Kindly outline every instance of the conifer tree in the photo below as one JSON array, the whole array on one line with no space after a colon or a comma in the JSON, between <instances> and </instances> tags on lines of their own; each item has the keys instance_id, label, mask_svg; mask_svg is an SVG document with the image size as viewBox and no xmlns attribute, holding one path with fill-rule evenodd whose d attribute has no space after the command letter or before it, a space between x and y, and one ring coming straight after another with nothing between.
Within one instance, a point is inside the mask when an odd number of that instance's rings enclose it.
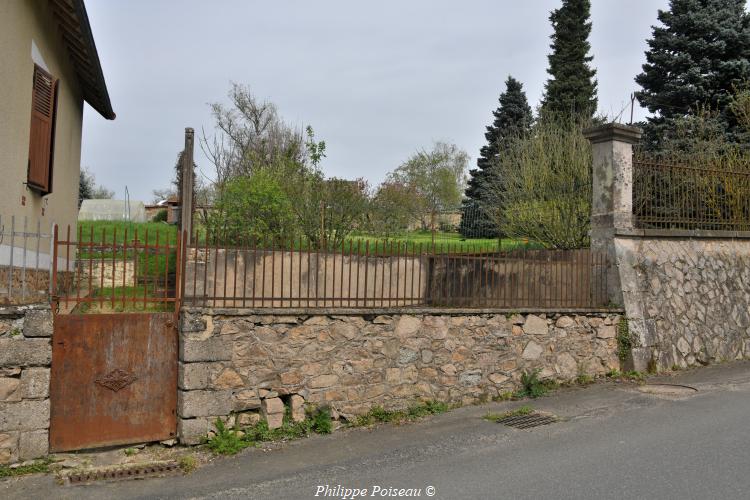
<instances>
[{"instance_id":1,"label":"conifer tree","mask_svg":"<svg viewBox=\"0 0 750 500\"><path fill-rule=\"evenodd\" d=\"M492 124L486 127L485 138L488 143L480 149L480 155L477 161L477 169L470 170L471 177L468 184L462 204L462 217L459 230L463 237L494 237L498 235L493 222L482 210L481 205L486 187L488 176L492 175L493 167L506 144L514 138L522 136L528 132L533 120L532 112L521 83L510 75L505 82L506 88L499 98L499 106L493 113L494 119Z\"/></svg>"},{"instance_id":2,"label":"conifer tree","mask_svg":"<svg viewBox=\"0 0 750 500\"><path fill-rule=\"evenodd\" d=\"M548 71L550 77L545 85L545 93L542 101L541 112L566 115L576 114L591 118L597 110L597 83L595 79L596 70L589 66L594 57L589 55L590 45L588 39L592 26L590 19L590 0L563 0L560 8L552 11L549 18L553 28L551 52L548 57L549 64Z\"/></svg>"},{"instance_id":3,"label":"conifer tree","mask_svg":"<svg viewBox=\"0 0 750 500\"><path fill-rule=\"evenodd\" d=\"M667 11L658 10L659 27L654 25L642 72L634 79L643 89L636 94L638 99L655 116L649 117L645 127L646 146L651 149L658 149L663 140L675 127L675 121L704 107L717 112L729 140L735 139L736 120L728 108L735 91L745 84L750 74L750 18L745 10L746 0L671 0Z\"/></svg>"}]
</instances>

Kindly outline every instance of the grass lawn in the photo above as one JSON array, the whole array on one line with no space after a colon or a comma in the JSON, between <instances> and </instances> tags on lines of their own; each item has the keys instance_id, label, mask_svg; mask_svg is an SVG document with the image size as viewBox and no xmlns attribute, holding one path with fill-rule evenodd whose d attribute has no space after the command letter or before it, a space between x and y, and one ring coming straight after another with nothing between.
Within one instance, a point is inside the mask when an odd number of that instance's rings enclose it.
<instances>
[{"instance_id":1,"label":"grass lawn","mask_svg":"<svg viewBox=\"0 0 750 500\"><path fill-rule=\"evenodd\" d=\"M508 251L518 249L539 247L535 243L520 239L504 238L500 241L494 238L475 238L465 239L459 233L447 232L436 232L434 236L435 251L440 252L458 253L469 252ZM389 251L392 242L396 245L401 244L401 252L405 247L409 253L421 249L425 252L432 251L433 235L430 231L416 231L389 238L385 244L382 238L365 234L355 235L350 238L355 246L360 242L364 253L365 243L369 240L370 253L382 253L384 246Z\"/></svg>"},{"instance_id":2,"label":"grass lawn","mask_svg":"<svg viewBox=\"0 0 750 500\"><path fill-rule=\"evenodd\" d=\"M81 243L93 242L98 243L116 243L121 244L125 242L127 237L127 243L131 245L137 236L139 242L146 242L151 245L155 245L158 239L159 245L169 244L174 245L177 241L177 230L176 226L160 222L152 222L140 223L117 221L78 221L78 229Z\"/></svg>"},{"instance_id":3,"label":"grass lawn","mask_svg":"<svg viewBox=\"0 0 750 500\"><path fill-rule=\"evenodd\" d=\"M92 294L92 298L96 299L103 298L102 302L83 302L73 311L80 314L130 312L166 312L174 310L174 304L166 302L143 302L144 295L148 298L154 298L154 293L150 288L148 289L144 286L130 286L126 287L117 287L113 288L109 287L98 289ZM114 295L114 305L111 303ZM126 301L123 303L122 298L125 297Z\"/></svg>"}]
</instances>

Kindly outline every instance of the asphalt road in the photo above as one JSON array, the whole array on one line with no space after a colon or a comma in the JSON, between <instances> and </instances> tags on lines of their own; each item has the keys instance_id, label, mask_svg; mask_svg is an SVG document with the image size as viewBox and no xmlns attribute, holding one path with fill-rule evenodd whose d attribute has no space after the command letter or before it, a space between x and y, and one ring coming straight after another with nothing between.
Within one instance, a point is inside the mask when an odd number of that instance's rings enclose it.
<instances>
[{"instance_id":1,"label":"asphalt road","mask_svg":"<svg viewBox=\"0 0 750 500\"><path fill-rule=\"evenodd\" d=\"M660 498L750 498L750 362L739 362L687 372L661 381L697 387L695 395L679 398L644 394L632 385L606 383L579 389L561 391L530 403L537 409L552 412L565 420L530 430L518 430L481 419L489 411L503 411L521 404L517 402L464 408L414 424L350 430L293 442L273 451L249 450L237 457L220 459L187 476L82 486L57 486L49 475L0 483L0 498L223 498L312 499L320 486L366 489L370 499L375 487L421 489L421 497L447 499L543 498L547 499ZM342 498L342 494L324 497L320 494L317 498Z\"/></svg>"}]
</instances>

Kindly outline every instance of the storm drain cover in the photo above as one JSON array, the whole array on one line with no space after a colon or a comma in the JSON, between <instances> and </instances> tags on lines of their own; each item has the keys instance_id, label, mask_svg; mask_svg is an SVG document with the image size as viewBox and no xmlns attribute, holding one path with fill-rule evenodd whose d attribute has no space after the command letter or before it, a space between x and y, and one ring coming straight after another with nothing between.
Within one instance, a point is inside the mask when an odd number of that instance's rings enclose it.
<instances>
[{"instance_id":1,"label":"storm drain cover","mask_svg":"<svg viewBox=\"0 0 750 500\"><path fill-rule=\"evenodd\" d=\"M174 473L180 470L177 462L165 462L145 464L139 464L75 471L68 473L63 476L63 480L69 485L84 484L96 481L113 481L144 478L162 476L170 473Z\"/></svg>"},{"instance_id":2,"label":"storm drain cover","mask_svg":"<svg viewBox=\"0 0 750 500\"><path fill-rule=\"evenodd\" d=\"M557 418L553 415L537 413L538 412L532 412L532 413L521 415L510 416L497 420L497 422L505 425L519 429L526 429L550 424L556 422Z\"/></svg>"},{"instance_id":3,"label":"storm drain cover","mask_svg":"<svg viewBox=\"0 0 750 500\"><path fill-rule=\"evenodd\" d=\"M686 385L670 384L646 384L638 387L638 389L641 392L657 396L672 397L687 397L697 393L697 389Z\"/></svg>"}]
</instances>

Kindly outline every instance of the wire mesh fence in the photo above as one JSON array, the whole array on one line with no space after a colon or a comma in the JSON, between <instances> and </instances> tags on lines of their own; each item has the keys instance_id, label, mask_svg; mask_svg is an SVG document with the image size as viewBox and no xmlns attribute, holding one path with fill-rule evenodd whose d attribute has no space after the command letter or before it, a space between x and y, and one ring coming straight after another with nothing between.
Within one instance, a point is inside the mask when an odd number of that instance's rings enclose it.
<instances>
[{"instance_id":1,"label":"wire mesh fence","mask_svg":"<svg viewBox=\"0 0 750 500\"><path fill-rule=\"evenodd\" d=\"M750 171L740 171L721 168L710 168L704 165L689 165L666 161L658 161L636 154L633 163L633 209L636 226L640 228L698 230L750 231Z\"/></svg>"},{"instance_id":2,"label":"wire mesh fence","mask_svg":"<svg viewBox=\"0 0 750 500\"><path fill-rule=\"evenodd\" d=\"M40 219L34 220L27 217L7 216L0 216L0 303L17 304L44 302L48 299L50 287L52 238L51 227L44 227Z\"/></svg>"},{"instance_id":3,"label":"wire mesh fence","mask_svg":"<svg viewBox=\"0 0 750 500\"><path fill-rule=\"evenodd\" d=\"M182 300L186 306L226 308L384 308L399 307L484 308L601 308L607 306L607 255L586 249L574 250L541 250L527 249L504 252L479 248L457 252L449 245L414 243L395 241L350 240L338 246L313 244L303 239L280 241L251 241L226 245L218 238L196 235L186 247Z\"/></svg>"}]
</instances>

